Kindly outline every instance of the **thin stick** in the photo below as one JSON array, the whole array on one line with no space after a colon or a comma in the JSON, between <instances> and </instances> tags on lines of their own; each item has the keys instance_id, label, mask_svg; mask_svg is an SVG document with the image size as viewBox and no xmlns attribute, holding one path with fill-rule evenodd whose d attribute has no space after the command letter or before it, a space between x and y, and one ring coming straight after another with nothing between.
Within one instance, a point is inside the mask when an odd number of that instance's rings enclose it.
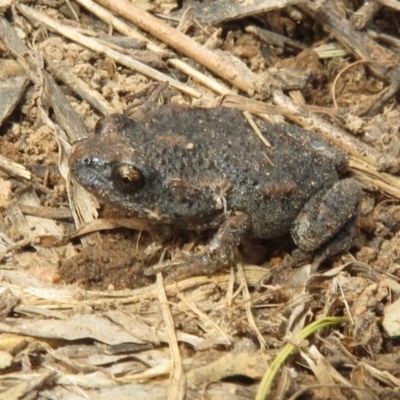
<instances>
[{"instance_id":1,"label":"thin stick","mask_svg":"<svg viewBox=\"0 0 400 400\"><path fill-rule=\"evenodd\" d=\"M312 17L321 24L329 27L331 34L355 55L358 59L379 61L379 63L371 63L368 66L376 75L386 80L388 71L392 67L397 65L397 60L394 54L389 51L372 40L369 36L362 32L355 30L352 24L347 19L343 17L340 11L340 6L338 0L333 0L325 2L319 7L312 11L308 4L305 6L301 6L306 12L311 13Z\"/></svg>"},{"instance_id":2,"label":"thin stick","mask_svg":"<svg viewBox=\"0 0 400 400\"><path fill-rule=\"evenodd\" d=\"M364 5L359 8L353 15L350 20L353 25L355 29L360 30L364 28L372 19L382 6L377 0L371 0L364 3Z\"/></svg>"},{"instance_id":3,"label":"thin stick","mask_svg":"<svg viewBox=\"0 0 400 400\"><path fill-rule=\"evenodd\" d=\"M145 41L147 49L159 53L159 52L164 53L164 49L153 43L145 36L109 12L109 11L90 0L75 0L80 4L106 23L112 25L115 30L128 37L136 38L140 41ZM186 74L201 84L218 94L223 94L234 93L226 86L220 83L211 76L207 76L188 64L177 58L168 59L168 63L180 71ZM200 97L200 93L196 96L196 97Z\"/></svg>"},{"instance_id":4,"label":"thin stick","mask_svg":"<svg viewBox=\"0 0 400 400\"><path fill-rule=\"evenodd\" d=\"M254 17L259 14L263 14L269 11L283 8L292 5L304 2L304 0L259 0L243 1L221 0L210 2L193 2L193 13L192 18L197 20L202 24L217 24L226 21L237 19L241 19L250 16ZM177 12L176 15L181 15L181 12Z\"/></svg>"},{"instance_id":5,"label":"thin stick","mask_svg":"<svg viewBox=\"0 0 400 400\"><path fill-rule=\"evenodd\" d=\"M349 166L353 174L360 177L361 181L369 184L371 190L377 190L386 195L394 197L398 199L400 198L400 181L399 177L389 174L377 171L375 167L356 158L350 156L349 162Z\"/></svg>"},{"instance_id":6,"label":"thin stick","mask_svg":"<svg viewBox=\"0 0 400 400\"><path fill-rule=\"evenodd\" d=\"M377 0L380 4L394 9L400 11L400 4L398 0Z\"/></svg>"},{"instance_id":7,"label":"thin stick","mask_svg":"<svg viewBox=\"0 0 400 400\"><path fill-rule=\"evenodd\" d=\"M256 79L251 82L245 82L230 61L225 59L214 52L206 48L197 42L160 20L130 3L126 0L97 0L100 4L122 16L152 35L201 64L219 76L241 89L249 93L254 90L252 86ZM249 75L253 75L249 70Z\"/></svg>"},{"instance_id":8,"label":"thin stick","mask_svg":"<svg viewBox=\"0 0 400 400\"><path fill-rule=\"evenodd\" d=\"M125 55L119 53L91 38L87 37L68 27L62 25L45 15L33 9L22 4L16 4L16 7L28 18L34 19L43 24L53 31L100 54L104 54L117 62L142 74L160 82L166 82L168 81L171 86L193 97L200 97L200 94L192 88L160 72Z\"/></svg>"},{"instance_id":9,"label":"thin stick","mask_svg":"<svg viewBox=\"0 0 400 400\"><path fill-rule=\"evenodd\" d=\"M333 143L345 151L366 162L373 165L375 164L380 155L376 150L358 140L355 139L339 128L333 126L317 115L310 112L306 113L304 108L295 104L292 100L279 91L275 91L273 94L273 99L274 103L282 107L285 107L287 111L286 116L291 112L291 120L296 122L301 126L308 128L311 126L317 127L322 136L328 141Z\"/></svg>"}]
</instances>

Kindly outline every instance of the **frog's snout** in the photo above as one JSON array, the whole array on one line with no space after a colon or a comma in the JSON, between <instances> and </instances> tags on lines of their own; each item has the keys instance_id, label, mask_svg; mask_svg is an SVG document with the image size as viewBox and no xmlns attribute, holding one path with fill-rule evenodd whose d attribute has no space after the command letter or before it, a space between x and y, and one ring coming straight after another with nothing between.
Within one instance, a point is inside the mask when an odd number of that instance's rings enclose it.
<instances>
[{"instance_id":1,"label":"frog's snout","mask_svg":"<svg viewBox=\"0 0 400 400\"><path fill-rule=\"evenodd\" d=\"M71 154L68 161L68 165L70 169L72 169L74 164L76 164L76 162L80 160L86 164L88 163L88 160L90 160L90 156L87 155L87 144L85 143L81 143L76 146L74 150ZM86 162L82 161L86 159Z\"/></svg>"}]
</instances>

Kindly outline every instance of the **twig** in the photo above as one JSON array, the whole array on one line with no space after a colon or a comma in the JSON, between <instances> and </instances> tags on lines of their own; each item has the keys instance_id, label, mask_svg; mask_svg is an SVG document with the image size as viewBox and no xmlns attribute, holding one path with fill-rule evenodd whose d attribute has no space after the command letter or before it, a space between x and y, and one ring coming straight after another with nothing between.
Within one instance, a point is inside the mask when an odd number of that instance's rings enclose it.
<instances>
[{"instance_id":1,"label":"twig","mask_svg":"<svg viewBox=\"0 0 400 400\"><path fill-rule=\"evenodd\" d=\"M400 48L400 40L397 38L387 34L383 33L378 33L371 29L367 31L367 32L370 37L376 40L381 41L385 43L387 43L398 48Z\"/></svg>"},{"instance_id":2,"label":"twig","mask_svg":"<svg viewBox=\"0 0 400 400\"><path fill-rule=\"evenodd\" d=\"M168 81L171 86L181 91L194 97L199 97L198 92L190 87L152 68L114 50L100 43L96 40L85 36L74 30L69 27L60 24L46 15L22 4L16 4L16 7L28 18L34 19L48 27L53 31L62 35L67 38L88 48L93 51L106 55L117 62L142 74L158 81L164 82Z\"/></svg>"},{"instance_id":3,"label":"twig","mask_svg":"<svg viewBox=\"0 0 400 400\"><path fill-rule=\"evenodd\" d=\"M394 9L400 11L400 2L399 4L398 0L377 0L380 4Z\"/></svg>"},{"instance_id":4,"label":"twig","mask_svg":"<svg viewBox=\"0 0 400 400\"><path fill-rule=\"evenodd\" d=\"M316 127L325 139L333 143L347 152L364 161L374 165L380 154L373 148L350 136L344 131L339 128L333 126L317 115L310 112L306 112L305 107L297 105L291 100L279 91L275 91L273 94L273 100L275 104L286 108L286 114L290 115L290 119L296 122L301 126L308 128L312 126Z\"/></svg>"},{"instance_id":5,"label":"twig","mask_svg":"<svg viewBox=\"0 0 400 400\"><path fill-rule=\"evenodd\" d=\"M111 107L109 103L105 101L98 91L93 90L88 84L81 79L75 75L71 69L65 65L61 63L54 63L47 60L48 66L48 70L59 79L62 81L76 93L84 100L88 102L93 108L97 110L104 115L107 115L114 112L116 111Z\"/></svg>"},{"instance_id":6,"label":"twig","mask_svg":"<svg viewBox=\"0 0 400 400\"><path fill-rule=\"evenodd\" d=\"M234 94L234 92L224 85L213 78L205 75L193 67L186 63L178 59L169 59L168 63L189 76L199 83L203 85L218 94Z\"/></svg>"},{"instance_id":7,"label":"twig","mask_svg":"<svg viewBox=\"0 0 400 400\"><path fill-rule=\"evenodd\" d=\"M298 4L304 2L304 0L261 0L243 1L219 0L218 1L201 3L194 3L194 8L192 17L201 23L206 24L214 24L235 19L244 18L248 16L253 16L273 10L283 8L289 5ZM179 12L174 15L181 15Z\"/></svg>"},{"instance_id":8,"label":"twig","mask_svg":"<svg viewBox=\"0 0 400 400\"><path fill-rule=\"evenodd\" d=\"M15 250L19 249L28 245L32 243L32 239L33 238L29 237L21 240L12 244L5 249L4 251L0 252L0 261L1 263L8 253L10 253Z\"/></svg>"},{"instance_id":9,"label":"twig","mask_svg":"<svg viewBox=\"0 0 400 400\"><path fill-rule=\"evenodd\" d=\"M359 30L363 29L366 25L375 15L381 8L382 6L377 0L371 0L364 3L352 16L350 20L353 25L355 29Z\"/></svg>"},{"instance_id":10,"label":"twig","mask_svg":"<svg viewBox=\"0 0 400 400\"><path fill-rule=\"evenodd\" d=\"M15 162L1 155L0 156L0 169L4 170L5 171L10 175L17 178L22 178L30 180L31 178L31 173L21 164Z\"/></svg>"},{"instance_id":11,"label":"twig","mask_svg":"<svg viewBox=\"0 0 400 400\"><path fill-rule=\"evenodd\" d=\"M72 218L72 214L69 208L57 208L51 207L35 206L31 206L23 204L19 204L18 206L24 214L26 214L43 218L56 219L65 219Z\"/></svg>"},{"instance_id":12,"label":"twig","mask_svg":"<svg viewBox=\"0 0 400 400\"><path fill-rule=\"evenodd\" d=\"M339 9L339 5L342 2L338 0L324 1L321 6L312 11L310 7L306 9L318 23L328 26L332 34L347 48L359 59L366 60L374 60L378 62L370 64L369 67L373 73L383 79L387 79L387 73L389 69L397 64L396 57L387 50L375 42L363 32L356 31L350 22L342 14Z\"/></svg>"},{"instance_id":13,"label":"twig","mask_svg":"<svg viewBox=\"0 0 400 400\"><path fill-rule=\"evenodd\" d=\"M329 29L334 36L359 59L364 60L372 60L378 62L368 64L369 69L376 75L384 80L390 80L390 85L382 92L380 98L364 113L374 114L378 112L388 100L396 94L400 88L400 70L397 56L377 43L370 37L366 34L355 30L353 26L340 12L341 1L338 0L324 1L321 6L312 11L312 6L305 8L313 17L318 22L329 27Z\"/></svg>"},{"instance_id":14,"label":"twig","mask_svg":"<svg viewBox=\"0 0 400 400\"><path fill-rule=\"evenodd\" d=\"M155 52L165 52L165 50L153 43L146 37L120 19L116 17L107 10L90 0L75 0L80 4L105 22L112 25L115 30L126 36L135 38L138 40L145 42L148 49ZM207 76L188 64L177 58L168 59L168 63L177 69L186 74L195 80L218 94L234 93L229 88L215 80L212 76ZM201 97L200 93L197 94L196 98Z\"/></svg>"},{"instance_id":15,"label":"twig","mask_svg":"<svg viewBox=\"0 0 400 400\"><path fill-rule=\"evenodd\" d=\"M234 85L248 93L251 94L256 90L256 84L257 78L249 69L248 76L245 80L232 63L214 52L206 48L192 39L173 28L164 22L160 20L130 3L126 0L99 0L100 4L127 19L160 40L166 43L180 52L191 58Z\"/></svg>"},{"instance_id":16,"label":"twig","mask_svg":"<svg viewBox=\"0 0 400 400\"><path fill-rule=\"evenodd\" d=\"M276 33L271 31L254 26L249 26L245 28L245 32L251 33L255 35L265 42L271 44L281 47L285 47L285 45L298 50L303 50L307 48L306 46L299 42Z\"/></svg>"}]
</instances>

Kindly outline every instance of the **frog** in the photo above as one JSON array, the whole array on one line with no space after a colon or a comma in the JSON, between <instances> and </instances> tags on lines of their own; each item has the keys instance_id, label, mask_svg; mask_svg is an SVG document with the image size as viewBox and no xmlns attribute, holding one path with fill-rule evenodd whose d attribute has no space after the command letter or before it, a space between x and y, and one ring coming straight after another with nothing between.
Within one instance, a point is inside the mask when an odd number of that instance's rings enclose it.
<instances>
[{"instance_id":1,"label":"frog","mask_svg":"<svg viewBox=\"0 0 400 400\"><path fill-rule=\"evenodd\" d=\"M348 155L316 133L290 124L273 124L254 116L253 120L262 136L258 136L246 116L237 109L220 107L204 108L172 103L155 108L138 118L133 119L121 114L111 114L99 121L92 136L77 145L68 160L72 177L102 203L112 207L127 217L143 218L151 226L172 226L179 229L200 231L212 230L216 232L201 254L188 254L180 260L169 260L146 269L145 274L155 274L160 271L171 281L195 275L211 275L220 269L232 265L236 247L246 238L272 239L290 234L301 257L315 257L315 269L327 258L349 248L355 233L362 195L361 187L354 178L344 176L348 168Z\"/></svg>"}]
</instances>

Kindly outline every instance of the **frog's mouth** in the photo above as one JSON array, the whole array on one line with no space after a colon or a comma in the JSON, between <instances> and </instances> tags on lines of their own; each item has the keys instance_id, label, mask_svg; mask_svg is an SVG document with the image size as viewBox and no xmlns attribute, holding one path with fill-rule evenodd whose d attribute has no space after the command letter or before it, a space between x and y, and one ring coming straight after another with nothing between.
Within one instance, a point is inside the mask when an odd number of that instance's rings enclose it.
<instances>
[{"instance_id":1,"label":"frog's mouth","mask_svg":"<svg viewBox=\"0 0 400 400\"><path fill-rule=\"evenodd\" d=\"M111 168L100 160L93 157L85 157L81 158L76 158L70 161L70 169L72 174L79 184L92 193L98 196L99 194L103 198L105 193L110 190L110 183L112 183L111 176Z\"/></svg>"}]
</instances>

